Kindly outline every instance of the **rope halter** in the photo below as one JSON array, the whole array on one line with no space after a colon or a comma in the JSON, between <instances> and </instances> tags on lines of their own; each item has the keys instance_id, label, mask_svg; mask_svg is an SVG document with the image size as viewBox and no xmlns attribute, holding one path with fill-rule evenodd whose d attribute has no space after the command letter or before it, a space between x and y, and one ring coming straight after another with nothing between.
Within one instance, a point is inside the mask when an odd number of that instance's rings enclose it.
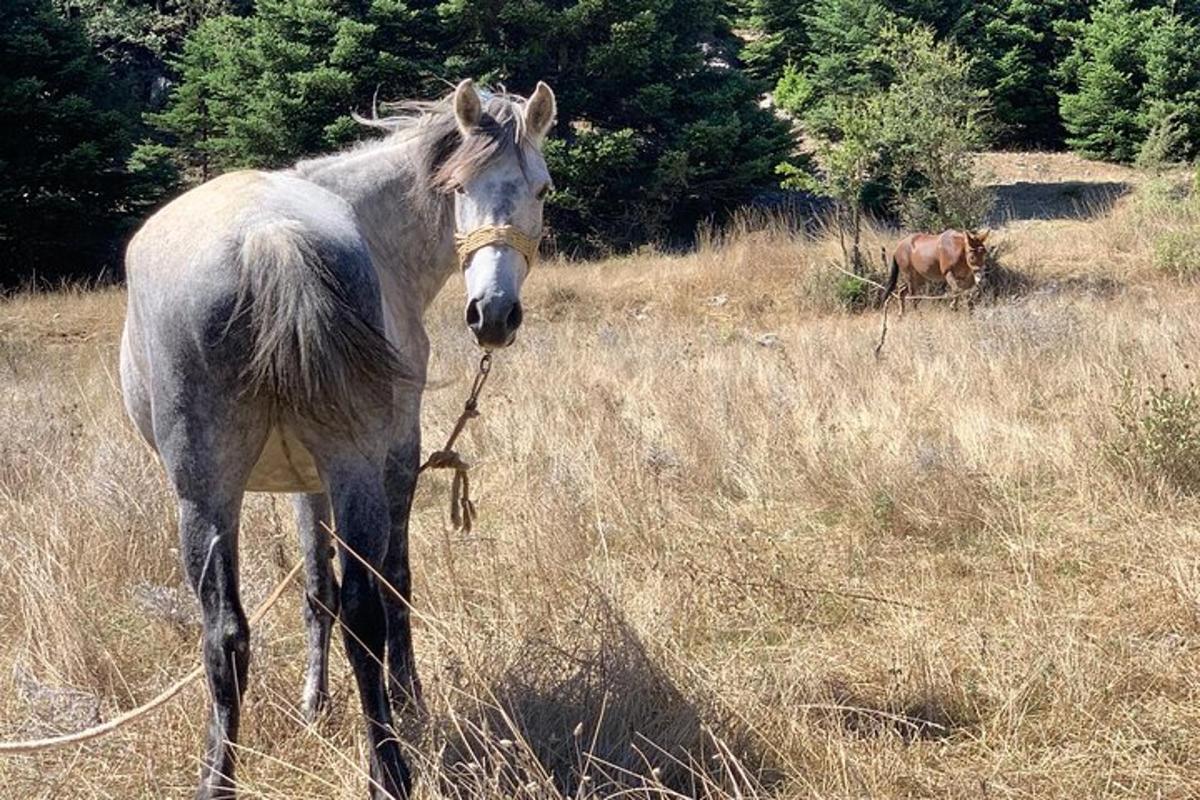
<instances>
[{"instance_id":1,"label":"rope halter","mask_svg":"<svg viewBox=\"0 0 1200 800\"><path fill-rule=\"evenodd\" d=\"M506 245L513 248L524 256L528 265L531 269L538 254L539 239L530 236L515 226L509 225L484 225L464 234L455 233L455 244L461 268L465 270L473 254L478 250L490 245Z\"/></svg>"}]
</instances>

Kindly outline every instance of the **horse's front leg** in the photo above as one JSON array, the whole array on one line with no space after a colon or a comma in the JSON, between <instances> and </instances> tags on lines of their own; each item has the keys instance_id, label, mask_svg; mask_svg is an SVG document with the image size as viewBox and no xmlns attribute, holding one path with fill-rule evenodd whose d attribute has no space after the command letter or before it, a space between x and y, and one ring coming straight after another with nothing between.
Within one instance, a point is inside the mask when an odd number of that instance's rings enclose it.
<instances>
[{"instance_id":1,"label":"horse's front leg","mask_svg":"<svg viewBox=\"0 0 1200 800\"><path fill-rule=\"evenodd\" d=\"M951 305L952 312L958 310L959 304L963 289L957 277L952 272L946 274L945 277L948 289L952 296Z\"/></svg>"},{"instance_id":2,"label":"horse's front leg","mask_svg":"<svg viewBox=\"0 0 1200 800\"><path fill-rule=\"evenodd\" d=\"M391 698L398 713L413 709L422 709L421 686L416 668L411 629L411 575L409 563L409 520L420 455L420 436L419 423L414 423L407 434L391 448L385 472L390 516L390 540L383 573L390 586L385 588L384 601L387 624L387 662Z\"/></svg>"}]
</instances>

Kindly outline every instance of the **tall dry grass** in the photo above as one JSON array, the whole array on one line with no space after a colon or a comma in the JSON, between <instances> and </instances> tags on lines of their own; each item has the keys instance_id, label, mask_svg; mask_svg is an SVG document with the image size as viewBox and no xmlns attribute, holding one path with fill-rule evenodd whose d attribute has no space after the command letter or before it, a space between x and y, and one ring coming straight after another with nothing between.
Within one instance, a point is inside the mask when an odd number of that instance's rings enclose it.
<instances>
[{"instance_id":1,"label":"tall dry grass","mask_svg":"<svg viewBox=\"0 0 1200 800\"><path fill-rule=\"evenodd\" d=\"M431 709L424 726L409 722L401 733L420 774L418 797L1027 797L1192 797L1200 793L1200 505L1193 494L1150 485L1110 458L1124 382L1186 381L1200 340L1199 291L1150 267L1151 244L1121 245L1143 213L1126 203L1105 218L1007 230L1006 263L1031 279L1026 293L954 315L934 302L892 324L883 360L872 359L878 317L841 312L833 294L835 241L800 241L779 230L728 237L688 256L653 255L538 270L527 291L528 320L517 347L502 354L464 448L476 459L480 525L469 537L448 530L444 480L421 484L413 521L418 657ZM121 293L15 297L0 309L0 732L8 738L83 726L141 702L195 664L198 627L176 560L172 497L153 458L136 440L120 409L115 372ZM255 633L240 775L247 798L357 798L366 795L359 713L344 658L334 657L334 712L312 729L298 720L303 643L297 587ZM0 795L20 798L189 797L201 744L204 691L199 685L152 718L89 746L0 762ZM254 494L245 504L242 574L246 607L255 607L299 555L286 499ZM424 431L437 444L455 418L476 355L460 324L460 288L453 283L430 313L434 378L452 384L429 394Z\"/></svg>"}]
</instances>

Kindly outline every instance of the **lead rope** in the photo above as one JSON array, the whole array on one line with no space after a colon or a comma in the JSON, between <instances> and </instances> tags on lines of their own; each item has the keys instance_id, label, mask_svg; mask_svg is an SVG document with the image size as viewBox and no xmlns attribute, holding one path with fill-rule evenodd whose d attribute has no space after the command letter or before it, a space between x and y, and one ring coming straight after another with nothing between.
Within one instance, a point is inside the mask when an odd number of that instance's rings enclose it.
<instances>
[{"instance_id":1,"label":"lead rope","mask_svg":"<svg viewBox=\"0 0 1200 800\"><path fill-rule=\"evenodd\" d=\"M430 469L455 469L451 493L451 518L456 527L469 533L477 513L469 495L469 464L452 448L469 420L478 416L478 399L490 372L492 357L490 351L482 357L467 401L444 447L432 453L417 473ZM198 666L157 695L145 703L105 722L81 731L41 739L17 741L0 741L0 756L23 755L85 742L105 735L125 726L166 704L185 688L204 674L204 666ZM299 573L303 565L303 561L296 563L247 622L251 628L258 624L282 596L285 588Z\"/></svg>"},{"instance_id":2,"label":"lead rope","mask_svg":"<svg viewBox=\"0 0 1200 800\"><path fill-rule=\"evenodd\" d=\"M18 741L0 741L0 756L22 755L80 743L111 733L160 707L172 699L191 683L205 674L201 664L149 701L105 722L81 731L41 739ZM295 564L287 575L277 584L272 592L247 621L251 628L257 625L281 597L285 589L299 573L303 565L302 560Z\"/></svg>"},{"instance_id":3,"label":"lead rope","mask_svg":"<svg viewBox=\"0 0 1200 800\"><path fill-rule=\"evenodd\" d=\"M470 498L469 465L453 447L469 420L479 416L478 399L490 373L492 354L488 352L482 356L469 396L454 427L443 448L432 453L418 470L418 475L430 469L451 469L455 471L451 487L450 509L451 521L455 528L467 533L471 532L476 515L476 507Z\"/></svg>"}]
</instances>

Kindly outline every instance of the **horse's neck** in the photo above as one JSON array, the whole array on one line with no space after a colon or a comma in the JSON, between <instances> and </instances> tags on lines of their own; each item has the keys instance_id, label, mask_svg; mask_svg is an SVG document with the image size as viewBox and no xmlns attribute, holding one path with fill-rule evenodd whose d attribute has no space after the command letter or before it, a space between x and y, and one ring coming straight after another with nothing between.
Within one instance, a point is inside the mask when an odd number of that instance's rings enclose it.
<instances>
[{"instance_id":1,"label":"horse's neck","mask_svg":"<svg viewBox=\"0 0 1200 800\"><path fill-rule=\"evenodd\" d=\"M414 143L392 143L384 141L344 153L298 164L295 171L306 179L340 196L350 204L368 244L380 281L386 305L410 306L415 300L422 313L453 273L456 263L453 239L453 211L450 202L420 185L409 150Z\"/></svg>"}]
</instances>

